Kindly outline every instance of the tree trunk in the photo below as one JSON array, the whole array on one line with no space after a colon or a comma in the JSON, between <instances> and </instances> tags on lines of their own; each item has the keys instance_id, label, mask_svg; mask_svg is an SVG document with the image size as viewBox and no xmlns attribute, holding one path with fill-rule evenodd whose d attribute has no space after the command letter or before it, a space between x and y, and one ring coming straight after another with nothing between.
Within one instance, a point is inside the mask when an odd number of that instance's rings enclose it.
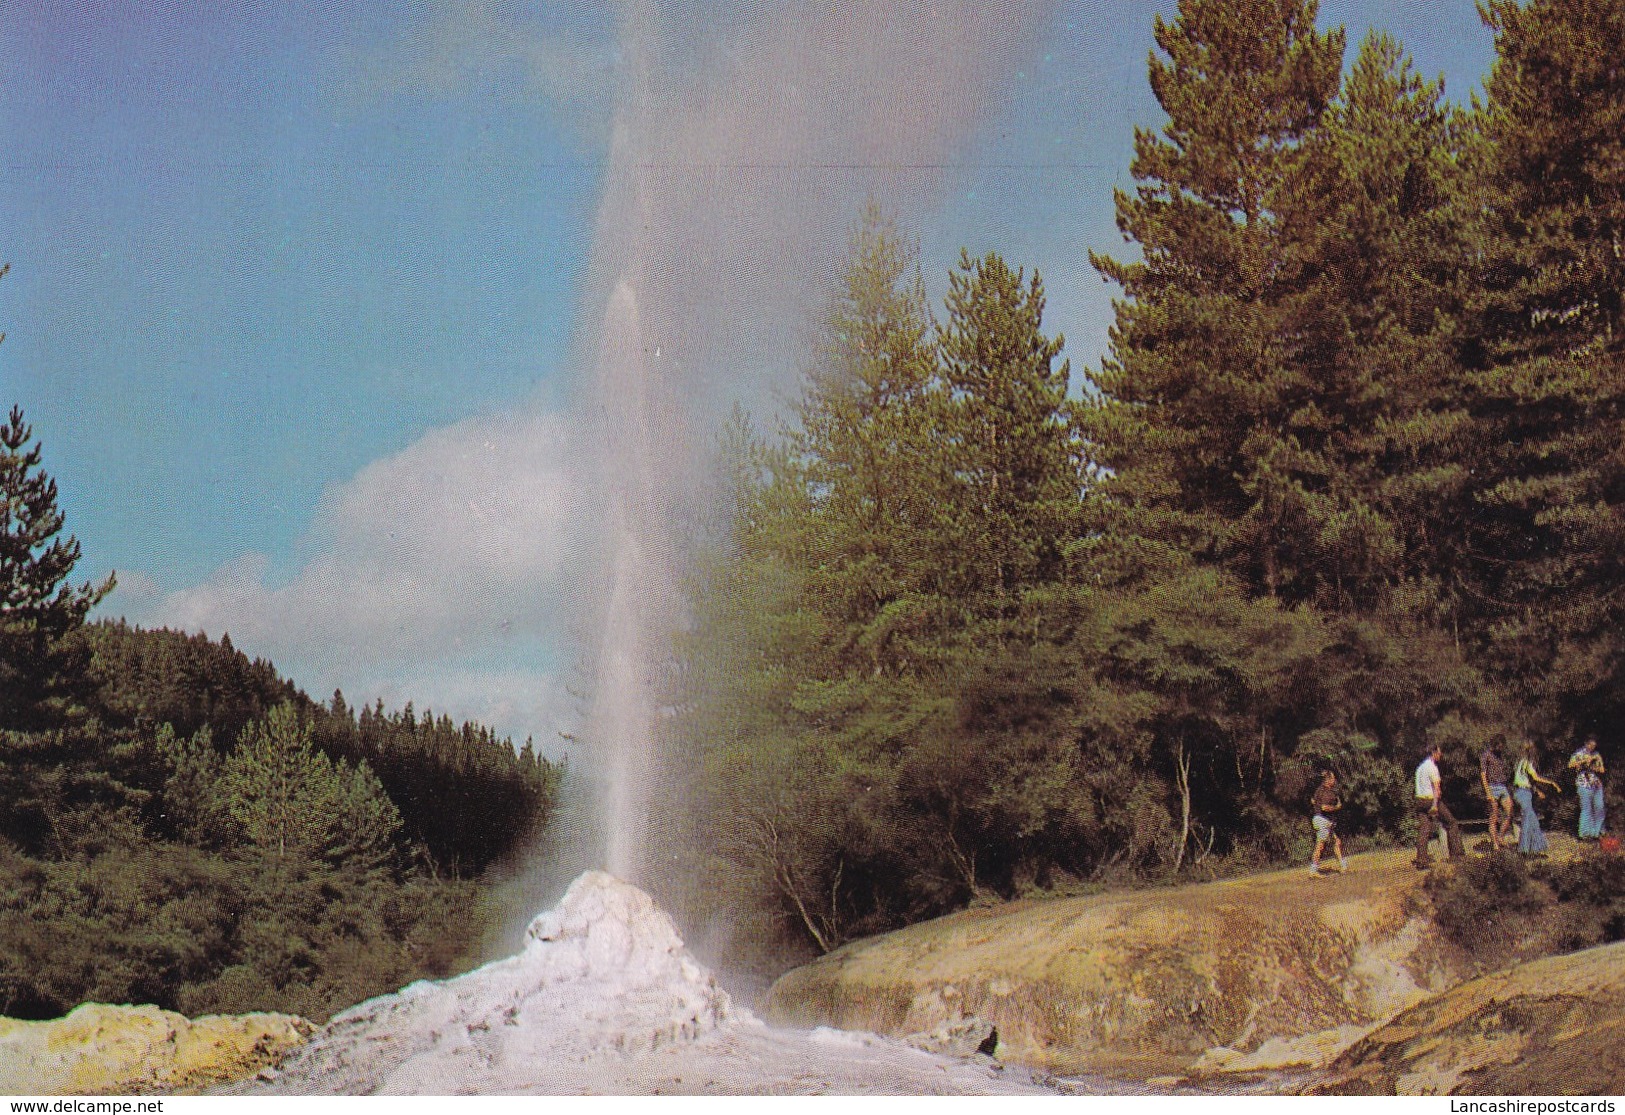
<instances>
[{"instance_id":1,"label":"tree trunk","mask_svg":"<svg viewBox=\"0 0 1625 1115\"><path fill-rule=\"evenodd\" d=\"M1176 754L1177 784L1181 795L1182 821L1181 833L1176 856L1175 870L1176 874L1181 869L1190 835L1191 815L1190 766L1190 758L1181 740Z\"/></svg>"}]
</instances>

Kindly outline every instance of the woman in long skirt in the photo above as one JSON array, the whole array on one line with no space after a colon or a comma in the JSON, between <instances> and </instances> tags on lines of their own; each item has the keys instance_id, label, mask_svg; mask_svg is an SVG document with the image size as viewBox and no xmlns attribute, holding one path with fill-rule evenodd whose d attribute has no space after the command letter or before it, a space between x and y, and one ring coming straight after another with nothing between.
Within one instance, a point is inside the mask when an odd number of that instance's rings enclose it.
<instances>
[{"instance_id":1,"label":"woman in long skirt","mask_svg":"<svg viewBox=\"0 0 1625 1115\"><path fill-rule=\"evenodd\" d=\"M1558 784L1540 775L1536 766L1536 747L1532 741L1526 741L1521 756L1516 765L1513 780L1513 795L1520 808L1520 830L1519 851L1525 855L1545 855L1548 845L1534 805L1534 797L1544 800L1545 795L1540 788L1543 784L1560 793Z\"/></svg>"}]
</instances>

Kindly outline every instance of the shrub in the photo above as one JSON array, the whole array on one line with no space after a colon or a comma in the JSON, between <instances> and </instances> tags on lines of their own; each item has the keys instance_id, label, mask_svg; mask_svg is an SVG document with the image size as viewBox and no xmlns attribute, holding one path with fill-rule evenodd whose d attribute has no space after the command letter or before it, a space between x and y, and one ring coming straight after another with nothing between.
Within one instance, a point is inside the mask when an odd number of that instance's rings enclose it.
<instances>
[{"instance_id":1,"label":"shrub","mask_svg":"<svg viewBox=\"0 0 1625 1115\"><path fill-rule=\"evenodd\" d=\"M1569 861L1543 863L1536 868L1536 876L1549 884L1559 899L1601 907L1611 906L1625 899L1625 857L1588 851Z\"/></svg>"},{"instance_id":2,"label":"shrub","mask_svg":"<svg viewBox=\"0 0 1625 1115\"><path fill-rule=\"evenodd\" d=\"M1475 857L1430 878L1427 885L1434 907L1434 920L1444 936L1488 966L1587 948L1625 937L1625 858L1589 853L1567 862L1543 861L1529 867L1520 855L1500 850L1485 857Z\"/></svg>"},{"instance_id":3,"label":"shrub","mask_svg":"<svg viewBox=\"0 0 1625 1115\"><path fill-rule=\"evenodd\" d=\"M1449 871L1438 872L1429 877L1426 885L1435 906L1434 921L1447 938L1469 952L1481 955L1508 945L1512 936L1531 916L1551 904L1550 894L1532 880L1522 856L1502 849L1484 857L1471 857Z\"/></svg>"},{"instance_id":4,"label":"shrub","mask_svg":"<svg viewBox=\"0 0 1625 1115\"><path fill-rule=\"evenodd\" d=\"M1542 864L1537 867L1536 875L1551 887L1565 907L1569 948L1583 948L1625 938L1625 857L1590 851L1568 862Z\"/></svg>"}]
</instances>

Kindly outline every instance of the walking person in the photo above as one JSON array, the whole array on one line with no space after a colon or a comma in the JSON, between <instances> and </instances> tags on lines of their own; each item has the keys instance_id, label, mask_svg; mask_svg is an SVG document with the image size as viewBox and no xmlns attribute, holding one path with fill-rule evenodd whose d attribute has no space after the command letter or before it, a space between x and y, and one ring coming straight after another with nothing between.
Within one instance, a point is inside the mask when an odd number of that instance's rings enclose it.
<instances>
[{"instance_id":1,"label":"walking person","mask_svg":"<svg viewBox=\"0 0 1625 1115\"><path fill-rule=\"evenodd\" d=\"M1449 855L1453 859L1463 856L1459 825L1442 798L1442 780L1438 765L1443 753L1441 746L1435 744L1429 747L1415 773L1415 806L1418 817L1418 834L1415 867L1426 870L1433 863L1428 847L1436 824L1444 828Z\"/></svg>"},{"instance_id":2,"label":"walking person","mask_svg":"<svg viewBox=\"0 0 1625 1115\"><path fill-rule=\"evenodd\" d=\"M1604 762L1597 750L1597 738L1593 735L1586 738L1582 747L1573 754L1568 763L1569 769L1575 772L1580 811L1579 815L1578 838L1582 841L1595 841L1600 839L1604 829L1605 811L1603 788Z\"/></svg>"},{"instance_id":3,"label":"walking person","mask_svg":"<svg viewBox=\"0 0 1625 1115\"><path fill-rule=\"evenodd\" d=\"M1511 841L1513 822L1513 801L1507 786L1508 780L1504 761L1493 743L1485 746L1480 757L1481 782L1489 807L1489 835L1492 848L1498 850Z\"/></svg>"},{"instance_id":4,"label":"walking person","mask_svg":"<svg viewBox=\"0 0 1625 1115\"><path fill-rule=\"evenodd\" d=\"M1312 797L1314 811L1312 822L1316 836L1310 871L1311 876L1321 876L1320 863L1323 850L1329 841L1339 861L1339 873L1346 873L1347 865L1336 830L1335 815L1340 808L1340 801L1336 788L1336 774L1327 770Z\"/></svg>"},{"instance_id":5,"label":"walking person","mask_svg":"<svg viewBox=\"0 0 1625 1115\"><path fill-rule=\"evenodd\" d=\"M1562 792L1558 784L1540 775L1536 766L1537 756L1536 747L1533 741L1526 741L1521 755L1515 767L1513 779L1513 793L1520 809L1521 827L1518 849L1524 855L1546 855L1548 842L1541 828L1534 802L1536 797L1544 801L1545 794L1540 788L1543 784L1550 787L1556 792Z\"/></svg>"}]
</instances>

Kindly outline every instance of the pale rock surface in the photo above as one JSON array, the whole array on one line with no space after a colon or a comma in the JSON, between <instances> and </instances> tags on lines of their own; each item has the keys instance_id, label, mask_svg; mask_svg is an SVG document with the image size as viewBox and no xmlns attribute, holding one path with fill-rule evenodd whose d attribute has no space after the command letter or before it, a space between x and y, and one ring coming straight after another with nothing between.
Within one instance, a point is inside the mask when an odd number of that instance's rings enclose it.
<instances>
[{"instance_id":1,"label":"pale rock surface","mask_svg":"<svg viewBox=\"0 0 1625 1115\"><path fill-rule=\"evenodd\" d=\"M1089 1072L1170 1084L1185 1078L1322 1066L1380 1022L1460 980L1419 913L1421 880L1403 849L1351 856L1349 874L1311 880L1301 867L1199 885L1054 899L1025 900L965 911L853 943L780 977L767 994L766 1014L776 1024L864 1029L932 1045L997 1030L997 1054L1006 1060L1057 1074Z\"/></svg>"},{"instance_id":2,"label":"pale rock surface","mask_svg":"<svg viewBox=\"0 0 1625 1115\"><path fill-rule=\"evenodd\" d=\"M418 983L344 1011L281 1065L231 1089L242 1094L351 1094L948 1093L1043 1092L1024 1070L1005 1071L985 1058L967 1061L931 1054L870 1033L774 1030L734 1003L685 947L668 916L645 893L602 872L589 872L573 882L557 908L534 919L520 953L450 980Z\"/></svg>"},{"instance_id":3,"label":"pale rock surface","mask_svg":"<svg viewBox=\"0 0 1625 1115\"><path fill-rule=\"evenodd\" d=\"M1543 958L1461 984L1402 1012L1345 1051L1305 1089L1320 1094L1400 1095L1616 1095L1625 1089L1625 945L1624 941L1572 953Z\"/></svg>"},{"instance_id":4,"label":"pale rock surface","mask_svg":"<svg viewBox=\"0 0 1625 1115\"><path fill-rule=\"evenodd\" d=\"M0 1018L0 1094L66 1095L195 1092L253 1073L307 1038L315 1029L310 1022L291 1015L260 1013L232 1016L206 1016L193 1020L155 1006L120 1006L86 1003L59 1019L39 1022Z\"/></svg>"},{"instance_id":5,"label":"pale rock surface","mask_svg":"<svg viewBox=\"0 0 1625 1115\"><path fill-rule=\"evenodd\" d=\"M1332 1059L1366 1035L1370 1028L1350 1025L1289 1038L1272 1037L1250 1052L1244 1052L1225 1046L1210 1047L1187 1071L1191 1077L1199 1078L1221 1074L1241 1074L1316 1067L1329 1063Z\"/></svg>"}]
</instances>

